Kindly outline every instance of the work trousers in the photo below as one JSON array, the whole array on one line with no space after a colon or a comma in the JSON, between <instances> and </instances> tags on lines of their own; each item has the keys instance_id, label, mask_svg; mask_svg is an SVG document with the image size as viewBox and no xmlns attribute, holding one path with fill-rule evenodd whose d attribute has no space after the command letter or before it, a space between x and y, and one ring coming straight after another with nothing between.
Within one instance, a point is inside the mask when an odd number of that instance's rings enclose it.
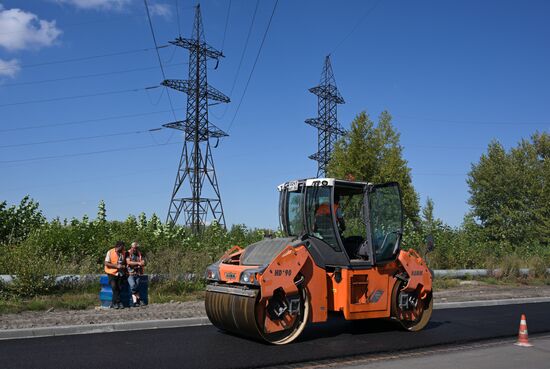
<instances>
[{"instance_id":1,"label":"work trousers","mask_svg":"<svg viewBox=\"0 0 550 369\"><path fill-rule=\"evenodd\" d=\"M125 276L119 276L108 274L109 283L111 287L112 291L112 303L113 305L117 304L121 302L120 295L122 288L122 286L124 282Z\"/></svg>"},{"instance_id":2,"label":"work trousers","mask_svg":"<svg viewBox=\"0 0 550 369\"><path fill-rule=\"evenodd\" d=\"M129 275L128 277L128 281L130 288L132 294L137 294L139 293L140 281L140 275Z\"/></svg>"}]
</instances>

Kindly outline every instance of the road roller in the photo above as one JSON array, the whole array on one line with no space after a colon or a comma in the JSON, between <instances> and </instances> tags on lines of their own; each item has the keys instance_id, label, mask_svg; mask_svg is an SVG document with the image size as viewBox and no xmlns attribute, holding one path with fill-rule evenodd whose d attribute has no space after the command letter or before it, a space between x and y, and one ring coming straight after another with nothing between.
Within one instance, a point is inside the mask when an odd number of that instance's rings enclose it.
<instances>
[{"instance_id":1,"label":"road roller","mask_svg":"<svg viewBox=\"0 0 550 369\"><path fill-rule=\"evenodd\" d=\"M419 331L428 324L432 311L432 273L421 256L414 250L401 247L403 232L403 212L401 191L397 182L377 184L328 178L315 178L287 182L280 185L279 214L282 237L264 239L245 247L233 246L216 262L207 268L205 305L208 318L218 329L277 345L287 344L299 337L307 324L325 322L332 313L342 314L346 320L372 319L389 319L396 322L401 328L410 331Z\"/></svg>"}]
</instances>

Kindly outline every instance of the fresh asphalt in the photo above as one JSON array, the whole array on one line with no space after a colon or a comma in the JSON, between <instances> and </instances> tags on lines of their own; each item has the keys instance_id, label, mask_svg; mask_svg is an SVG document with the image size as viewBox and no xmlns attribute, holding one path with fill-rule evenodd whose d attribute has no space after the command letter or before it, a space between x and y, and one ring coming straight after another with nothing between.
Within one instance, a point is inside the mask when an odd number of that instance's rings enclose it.
<instances>
[{"instance_id":1,"label":"fresh asphalt","mask_svg":"<svg viewBox=\"0 0 550 369\"><path fill-rule=\"evenodd\" d=\"M521 314L526 314L530 335L550 332L550 303L534 303L532 304L493 306L470 308L435 310L430 323L426 329L420 332L402 332L388 321L363 321L349 322L335 316L327 323L309 326L296 343L284 346L272 346L221 332L212 326L206 326L68 336L0 341L0 367L5 368L243 368L267 366L279 366L296 363L341 358L359 355L371 355L447 345L453 345L497 338L512 337L517 334Z\"/></svg>"}]
</instances>

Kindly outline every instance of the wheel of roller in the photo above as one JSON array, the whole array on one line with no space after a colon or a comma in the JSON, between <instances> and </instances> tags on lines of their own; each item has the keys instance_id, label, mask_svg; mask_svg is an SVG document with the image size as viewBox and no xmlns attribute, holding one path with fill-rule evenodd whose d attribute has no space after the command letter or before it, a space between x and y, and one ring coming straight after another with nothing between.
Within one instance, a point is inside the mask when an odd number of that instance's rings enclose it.
<instances>
[{"instance_id":1,"label":"wheel of roller","mask_svg":"<svg viewBox=\"0 0 550 369\"><path fill-rule=\"evenodd\" d=\"M272 333L266 333L263 328L263 322L267 313L264 305L260 303L261 299L259 295L255 298L225 293L207 291L205 298L205 305L207 316L214 326L222 330L264 341L277 345L281 345L289 343L295 340L302 332L307 324L310 309L308 295L305 288L299 287L300 299L300 309L294 320L292 325L283 331Z\"/></svg>"},{"instance_id":2,"label":"wheel of roller","mask_svg":"<svg viewBox=\"0 0 550 369\"><path fill-rule=\"evenodd\" d=\"M310 312L309 299L306 288L299 286L300 302L300 309L292 325L288 328L282 331L273 333L266 333L262 330L262 338L269 343L277 345L281 345L290 343L296 339L302 332L307 324ZM257 309L257 317L261 318L261 317L265 316L265 308L258 304ZM262 321L259 318L258 321Z\"/></svg>"},{"instance_id":3,"label":"wheel of roller","mask_svg":"<svg viewBox=\"0 0 550 369\"><path fill-rule=\"evenodd\" d=\"M398 321L402 328L408 331L419 331L426 327L431 317L433 306L432 292L429 292L427 296L421 300L415 291L410 294L415 294L418 302L416 307L408 310L404 310L399 307L399 292L404 288L405 284L403 281L396 283L392 292L391 304L391 316Z\"/></svg>"}]
</instances>

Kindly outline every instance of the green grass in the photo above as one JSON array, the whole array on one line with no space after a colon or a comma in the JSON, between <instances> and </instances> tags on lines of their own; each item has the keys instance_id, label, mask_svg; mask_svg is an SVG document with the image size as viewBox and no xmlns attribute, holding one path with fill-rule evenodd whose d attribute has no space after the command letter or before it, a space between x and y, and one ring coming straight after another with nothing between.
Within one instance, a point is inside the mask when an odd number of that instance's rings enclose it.
<instances>
[{"instance_id":1,"label":"green grass","mask_svg":"<svg viewBox=\"0 0 550 369\"><path fill-rule=\"evenodd\" d=\"M6 296L0 299L0 314L15 313L26 311L45 311L51 308L58 310L82 310L95 307L99 305L99 286L96 284L91 284L72 290L61 290L51 294L25 298L14 296ZM149 303L155 303L180 302L204 299L204 282L174 281L165 281L158 283L152 283L149 289Z\"/></svg>"},{"instance_id":2,"label":"green grass","mask_svg":"<svg viewBox=\"0 0 550 369\"><path fill-rule=\"evenodd\" d=\"M450 288L457 287L460 285L460 280L456 279L446 278L435 278L433 281L433 289L436 290L446 289Z\"/></svg>"},{"instance_id":3,"label":"green grass","mask_svg":"<svg viewBox=\"0 0 550 369\"><path fill-rule=\"evenodd\" d=\"M149 291L149 303L164 303L174 301L181 302L195 300L204 299L204 290L205 284L201 281L196 282L180 281L166 281L164 282L152 284Z\"/></svg>"},{"instance_id":4,"label":"green grass","mask_svg":"<svg viewBox=\"0 0 550 369\"><path fill-rule=\"evenodd\" d=\"M435 278L433 281L433 289L439 290L453 288L461 286L460 281L477 281L481 284L503 286L518 286L522 285L543 286L550 285L550 276L538 277L515 277L505 276L498 278L492 276L490 277L478 277L476 278L469 276L463 279L447 278Z\"/></svg>"},{"instance_id":5,"label":"green grass","mask_svg":"<svg viewBox=\"0 0 550 369\"><path fill-rule=\"evenodd\" d=\"M56 294L26 298L11 297L1 300L0 301L0 314L13 313L17 313L25 311L44 311L52 308L56 310L81 310L86 309L98 304L98 293L93 293L82 291L73 291L69 292L57 293Z\"/></svg>"}]
</instances>

